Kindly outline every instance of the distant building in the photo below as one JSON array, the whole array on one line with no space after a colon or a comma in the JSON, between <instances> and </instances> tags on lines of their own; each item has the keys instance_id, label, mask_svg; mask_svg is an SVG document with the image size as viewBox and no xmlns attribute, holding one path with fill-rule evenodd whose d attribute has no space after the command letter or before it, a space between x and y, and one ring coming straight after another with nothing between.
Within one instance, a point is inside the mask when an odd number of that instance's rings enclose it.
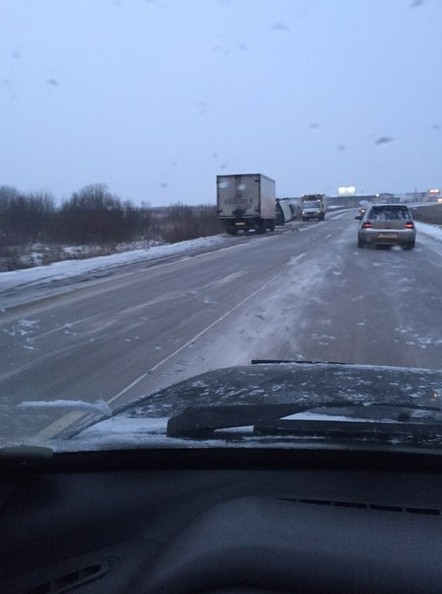
<instances>
[{"instance_id":1,"label":"distant building","mask_svg":"<svg viewBox=\"0 0 442 594\"><path fill-rule=\"evenodd\" d=\"M354 208L358 207L361 200L370 202L374 202L377 196L373 195L368 195L363 194L359 195L350 195L342 196L344 195L332 196L328 196L328 202L329 206L341 206L350 208Z\"/></svg>"},{"instance_id":2,"label":"distant building","mask_svg":"<svg viewBox=\"0 0 442 594\"><path fill-rule=\"evenodd\" d=\"M352 197L356 196L356 187L354 186L342 186L338 188L338 196L341 197Z\"/></svg>"},{"instance_id":3,"label":"distant building","mask_svg":"<svg viewBox=\"0 0 442 594\"><path fill-rule=\"evenodd\" d=\"M434 202L432 201L437 202L442 198L442 194L440 189L437 189L433 188L435 189L430 189L424 193L423 201Z\"/></svg>"},{"instance_id":4,"label":"distant building","mask_svg":"<svg viewBox=\"0 0 442 594\"><path fill-rule=\"evenodd\" d=\"M376 197L375 202L385 204L393 203L400 200L395 195L395 194L387 192L383 192L383 193L376 194Z\"/></svg>"}]
</instances>

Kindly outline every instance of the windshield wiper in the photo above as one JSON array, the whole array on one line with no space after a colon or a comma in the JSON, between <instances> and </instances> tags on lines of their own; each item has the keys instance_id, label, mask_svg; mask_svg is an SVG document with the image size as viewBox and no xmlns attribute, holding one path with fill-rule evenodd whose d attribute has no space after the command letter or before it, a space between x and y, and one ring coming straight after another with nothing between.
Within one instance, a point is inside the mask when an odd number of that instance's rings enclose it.
<instances>
[{"instance_id":1,"label":"windshield wiper","mask_svg":"<svg viewBox=\"0 0 442 594\"><path fill-rule=\"evenodd\" d=\"M254 430L255 435L266 436L290 436L329 439L333 441L345 440L347 442L353 440L382 441L400 440L410 442L425 440L442 440L442 424L431 424L419 422L373 421L360 420L356 421L315 420L280 419L271 424L255 425Z\"/></svg>"},{"instance_id":2,"label":"windshield wiper","mask_svg":"<svg viewBox=\"0 0 442 594\"><path fill-rule=\"evenodd\" d=\"M302 360L280 359L252 359L251 362L252 365L267 364L287 364L285 363L308 364L314 365L318 364L335 365L348 365L344 362L315 360Z\"/></svg>"},{"instance_id":3,"label":"windshield wiper","mask_svg":"<svg viewBox=\"0 0 442 594\"><path fill-rule=\"evenodd\" d=\"M258 423L264 423L311 408L311 406L291 404L272 404L270 405L228 405L224 406L188 407L181 413L169 419L167 426L167 436L174 437L206 438L212 435L215 430L234 427L253 426Z\"/></svg>"},{"instance_id":4,"label":"windshield wiper","mask_svg":"<svg viewBox=\"0 0 442 594\"><path fill-rule=\"evenodd\" d=\"M273 436L277 435L336 437L344 435L346 439L354 436L375 438L402 435L411 435L418 438L435 436L442 437L442 411L440 407L424 407L401 403L388 404L384 402L356 403L345 401L337 401L324 404L298 403L259 405L240 405L196 407L188 407L181 413L169 419L167 427L167 436L203 439L218 437L215 432L222 429L232 429L240 427L253 427L253 436ZM308 413L306 418L287 418L300 413ZM416 417L412 414L417 411L425 415Z\"/></svg>"}]
</instances>

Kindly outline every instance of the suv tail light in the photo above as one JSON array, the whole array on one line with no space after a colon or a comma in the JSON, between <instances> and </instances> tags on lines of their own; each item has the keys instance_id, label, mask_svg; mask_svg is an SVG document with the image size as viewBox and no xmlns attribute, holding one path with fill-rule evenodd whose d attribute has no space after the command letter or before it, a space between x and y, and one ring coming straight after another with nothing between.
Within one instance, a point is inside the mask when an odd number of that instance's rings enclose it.
<instances>
[{"instance_id":1,"label":"suv tail light","mask_svg":"<svg viewBox=\"0 0 442 594\"><path fill-rule=\"evenodd\" d=\"M370 228L372 227L372 223L371 221L367 221L362 224L362 228Z\"/></svg>"},{"instance_id":2,"label":"suv tail light","mask_svg":"<svg viewBox=\"0 0 442 594\"><path fill-rule=\"evenodd\" d=\"M405 224L405 228L410 229L414 229L414 223L411 221L407 221Z\"/></svg>"}]
</instances>

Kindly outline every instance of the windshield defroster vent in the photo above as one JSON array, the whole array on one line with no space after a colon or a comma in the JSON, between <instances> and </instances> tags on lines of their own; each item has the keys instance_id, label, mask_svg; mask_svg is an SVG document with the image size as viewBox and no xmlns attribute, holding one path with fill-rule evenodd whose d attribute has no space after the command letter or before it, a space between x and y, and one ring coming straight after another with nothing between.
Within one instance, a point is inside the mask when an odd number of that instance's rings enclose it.
<instances>
[{"instance_id":1,"label":"windshield defroster vent","mask_svg":"<svg viewBox=\"0 0 442 594\"><path fill-rule=\"evenodd\" d=\"M281 498L279 499L289 501L306 504L352 508L355 509L361 509L379 511L395 512L426 515L441 516L442 512L441 509L412 507L408 507L380 504L359 502L347 501L341 501L318 499L303 498L301 499Z\"/></svg>"},{"instance_id":2,"label":"windshield defroster vent","mask_svg":"<svg viewBox=\"0 0 442 594\"><path fill-rule=\"evenodd\" d=\"M100 577L109 571L110 567L109 563L96 563L56 577L27 591L27 594L62 594Z\"/></svg>"}]
</instances>

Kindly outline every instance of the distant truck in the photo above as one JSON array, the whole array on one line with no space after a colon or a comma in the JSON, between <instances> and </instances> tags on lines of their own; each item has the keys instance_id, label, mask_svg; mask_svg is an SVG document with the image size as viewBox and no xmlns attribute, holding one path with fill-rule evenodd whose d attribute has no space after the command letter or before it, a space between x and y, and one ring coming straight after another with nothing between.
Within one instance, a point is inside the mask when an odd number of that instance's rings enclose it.
<instances>
[{"instance_id":1,"label":"distant truck","mask_svg":"<svg viewBox=\"0 0 442 594\"><path fill-rule=\"evenodd\" d=\"M264 233L268 230L274 231L276 222L276 210L275 181L261 174L241 174L237 175L217 175L217 211L219 219L228 234L236 235L240 229L247 233L253 229L256 233Z\"/></svg>"},{"instance_id":2,"label":"distant truck","mask_svg":"<svg viewBox=\"0 0 442 594\"><path fill-rule=\"evenodd\" d=\"M324 194L310 194L301 196L302 218L303 221L309 220L311 219L324 220L327 207L326 202L326 198Z\"/></svg>"}]
</instances>

